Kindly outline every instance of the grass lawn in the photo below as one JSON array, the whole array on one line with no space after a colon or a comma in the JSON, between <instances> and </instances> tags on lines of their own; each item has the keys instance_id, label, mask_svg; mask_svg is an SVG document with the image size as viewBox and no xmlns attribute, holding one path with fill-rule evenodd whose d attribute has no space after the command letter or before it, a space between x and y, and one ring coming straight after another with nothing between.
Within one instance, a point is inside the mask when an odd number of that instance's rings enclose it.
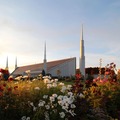
<instances>
[{"instance_id":1,"label":"grass lawn","mask_svg":"<svg viewBox=\"0 0 120 120\"><path fill-rule=\"evenodd\" d=\"M61 82L62 82L66 85L73 85L75 80L71 80L67 81L63 80L58 81Z\"/></svg>"}]
</instances>

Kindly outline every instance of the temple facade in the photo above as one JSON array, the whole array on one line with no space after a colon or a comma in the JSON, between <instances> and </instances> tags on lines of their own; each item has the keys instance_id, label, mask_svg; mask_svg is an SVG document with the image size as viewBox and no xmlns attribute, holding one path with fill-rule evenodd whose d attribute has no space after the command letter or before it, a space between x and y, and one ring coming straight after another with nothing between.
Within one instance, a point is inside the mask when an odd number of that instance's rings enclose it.
<instances>
[{"instance_id":1,"label":"temple facade","mask_svg":"<svg viewBox=\"0 0 120 120\"><path fill-rule=\"evenodd\" d=\"M43 71L43 69L47 75L48 74L51 74L53 76L62 76L62 77L66 76L64 77L69 76L74 76L76 72L76 57L72 57L74 58L69 58L58 60L47 62L46 63L47 69L45 70L44 70L44 65L45 63L41 63L29 65L17 67L11 74L12 75L15 77L19 75L24 75L22 76L26 75L26 71L29 70L30 70L31 77L35 77L42 73ZM46 72L47 70L47 73Z\"/></svg>"}]
</instances>

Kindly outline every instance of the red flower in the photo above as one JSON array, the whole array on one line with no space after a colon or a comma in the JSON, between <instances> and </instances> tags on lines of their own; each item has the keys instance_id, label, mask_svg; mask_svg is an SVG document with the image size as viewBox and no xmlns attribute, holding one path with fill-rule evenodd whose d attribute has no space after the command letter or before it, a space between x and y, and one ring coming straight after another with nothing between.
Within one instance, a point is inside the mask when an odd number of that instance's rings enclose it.
<instances>
[{"instance_id":1,"label":"red flower","mask_svg":"<svg viewBox=\"0 0 120 120\"><path fill-rule=\"evenodd\" d=\"M3 71L4 70L0 68L0 72L2 73Z\"/></svg>"},{"instance_id":2,"label":"red flower","mask_svg":"<svg viewBox=\"0 0 120 120\"><path fill-rule=\"evenodd\" d=\"M3 94L4 93L0 92L0 96L3 96Z\"/></svg>"},{"instance_id":3,"label":"red flower","mask_svg":"<svg viewBox=\"0 0 120 120\"><path fill-rule=\"evenodd\" d=\"M4 74L5 72L5 70L4 69L0 69L0 72Z\"/></svg>"},{"instance_id":4,"label":"red flower","mask_svg":"<svg viewBox=\"0 0 120 120\"><path fill-rule=\"evenodd\" d=\"M12 91L12 88L8 88L8 91Z\"/></svg>"},{"instance_id":5,"label":"red flower","mask_svg":"<svg viewBox=\"0 0 120 120\"><path fill-rule=\"evenodd\" d=\"M81 74L76 74L76 78L79 79L81 78Z\"/></svg>"},{"instance_id":6,"label":"red flower","mask_svg":"<svg viewBox=\"0 0 120 120\"><path fill-rule=\"evenodd\" d=\"M14 89L16 90L18 87L19 86L15 86Z\"/></svg>"},{"instance_id":7,"label":"red flower","mask_svg":"<svg viewBox=\"0 0 120 120\"><path fill-rule=\"evenodd\" d=\"M2 86L0 86L0 91L3 91L4 90Z\"/></svg>"},{"instance_id":8,"label":"red flower","mask_svg":"<svg viewBox=\"0 0 120 120\"><path fill-rule=\"evenodd\" d=\"M8 80L9 82L14 80L13 79L11 76L9 79L8 77Z\"/></svg>"},{"instance_id":9,"label":"red flower","mask_svg":"<svg viewBox=\"0 0 120 120\"><path fill-rule=\"evenodd\" d=\"M4 82L3 86L6 87L6 84Z\"/></svg>"}]
</instances>

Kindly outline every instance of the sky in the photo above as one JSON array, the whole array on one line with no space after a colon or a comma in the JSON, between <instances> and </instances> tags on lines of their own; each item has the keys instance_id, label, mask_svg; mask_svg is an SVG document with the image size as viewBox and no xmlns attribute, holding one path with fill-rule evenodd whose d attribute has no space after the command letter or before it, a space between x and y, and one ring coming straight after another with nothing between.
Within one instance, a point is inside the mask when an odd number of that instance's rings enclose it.
<instances>
[{"instance_id":1,"label":"sky","mask_svg":"<svg viewBox=\"0 0 120 120\"><path fill-rule=\"evenodd\" d=\"M75 57L77 58L77 68L79 68L80 45L81 33L81 28L83 23L83 34L85 50L85 61L86 67L100 67L100 59L102 59L102 67L104 67L108 64L112 62L116 64L118 70L120 67L120 0L0 0L0 68L6 68L6 60L8 56L8 62L10 73L15 69L15 59L17 56L17 65L22 66L31 64L42 63L44 58L44 45L46 41L46 51L47 61L51 61L68 58Z\"/></svg>"}]
</instances>

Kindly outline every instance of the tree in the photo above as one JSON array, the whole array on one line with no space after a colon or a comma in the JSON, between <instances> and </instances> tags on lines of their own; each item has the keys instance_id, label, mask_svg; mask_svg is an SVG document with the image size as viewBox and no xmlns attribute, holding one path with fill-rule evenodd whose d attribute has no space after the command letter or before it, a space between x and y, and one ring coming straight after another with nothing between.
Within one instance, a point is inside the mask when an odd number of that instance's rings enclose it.
<instances>
[{"instance_id":1,"label":"tree","mask_svg":"<svg viewBox=\"0 0 120 120\"><path fill-rule=\"evenodd\" d=\"M42 72L42 76L46 76L44 75L46 74L43 68Z\"/></svg>"}]
</instances>

